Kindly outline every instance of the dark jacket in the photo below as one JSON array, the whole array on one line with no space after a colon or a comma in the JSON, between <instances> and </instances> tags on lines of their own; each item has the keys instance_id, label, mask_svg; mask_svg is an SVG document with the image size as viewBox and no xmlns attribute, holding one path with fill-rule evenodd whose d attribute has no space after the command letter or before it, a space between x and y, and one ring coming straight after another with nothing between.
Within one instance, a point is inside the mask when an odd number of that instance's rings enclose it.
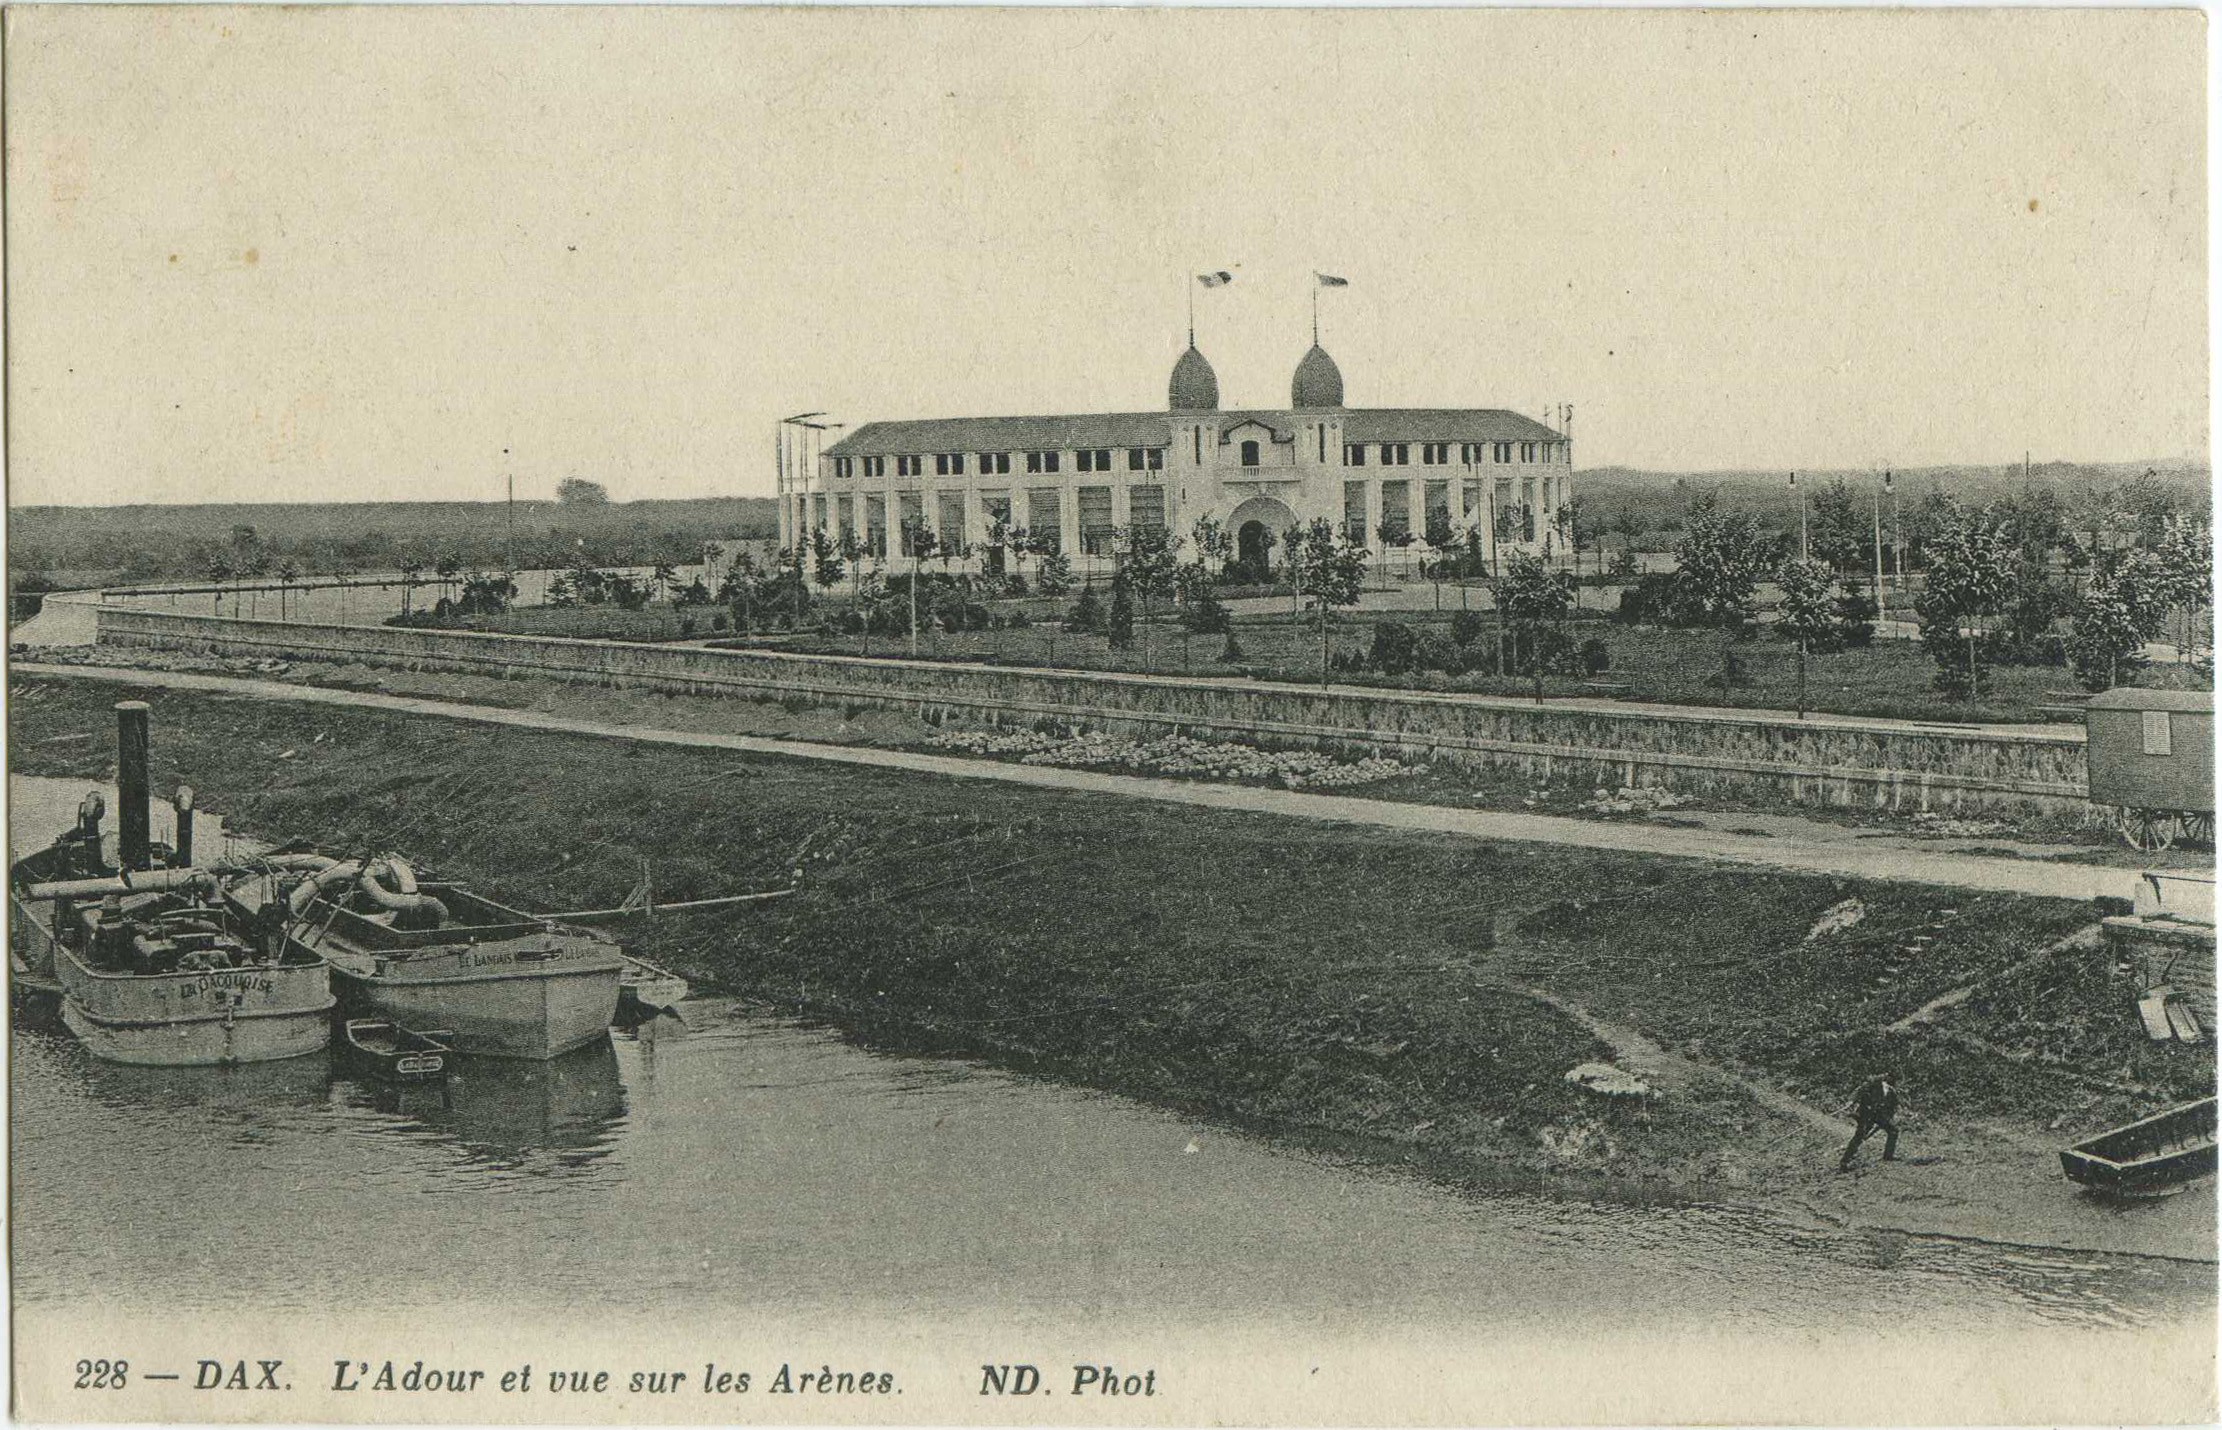
<instances>
[{"instance_id":1,"label":"dark jacket","mask_svg":"<svg viewBox=\"0 0 2222 1430\"><path fill-rule=\"evenodd\" d=\"M1881 1078L1875 1078L1863 1085L1855 1096L1854 1109L1860 1120L1870 1123L1886 1123L1893 1119L1898 1107L1898 1097L1894 1085Z\"/></svg>"}]
</instances>

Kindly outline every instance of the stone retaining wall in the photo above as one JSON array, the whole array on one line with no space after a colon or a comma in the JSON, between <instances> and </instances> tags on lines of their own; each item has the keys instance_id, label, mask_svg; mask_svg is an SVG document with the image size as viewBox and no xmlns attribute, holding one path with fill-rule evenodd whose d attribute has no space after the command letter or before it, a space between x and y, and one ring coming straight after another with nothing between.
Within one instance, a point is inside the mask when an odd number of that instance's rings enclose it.
<instances>
[{"instance_id":1,"label":"stone retaining wall","mask_svg":"<svg viewBox=\"0 0 2222 1430\"><path fill-rule=\"evenodd\" d=\"M1127 675L462 632L245 620L107 607L98 612L100 640L107 644L358 662L404 668L557 679L751 698L910 709L938 722L978 726L1056 726L1143 735L1178 731L1209 738L1518 768L1533 774L1765 796L1796 804L1947 811L2005 809L2101 818L2087 800L2083 732L1997 732L1829 717L1815 719L1589 702L1536 705L1516 698L1310 687L1251 681Z\"/></svg>"}]
</instances>

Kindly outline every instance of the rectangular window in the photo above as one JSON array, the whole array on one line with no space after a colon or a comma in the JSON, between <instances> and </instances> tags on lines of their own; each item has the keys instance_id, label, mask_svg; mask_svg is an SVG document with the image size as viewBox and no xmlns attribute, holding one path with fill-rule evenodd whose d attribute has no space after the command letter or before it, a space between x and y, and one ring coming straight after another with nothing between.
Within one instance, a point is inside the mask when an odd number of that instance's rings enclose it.
<instances>
[{"instance_id":1,"label":"rectangular window","mask_svg":"<svg viewBox=\"0 0 2222 1430\"><path fill-rule=\"evenodd\" d=\"M1318 460L1322 465L1325 461L1325 424L1316 424L1318 447Z\"/></svg>"},{"instance_id":2,"label":"rectangular window","mask_svg":"<svg viewBox=\"0 0 2222 1430\"><path fill-rule=\"evenodd\" d=\"M1450 524L1449 484L1445 481L1429 481L1424 484L1424 519L1421 532L1434 532L1440 535L1448 531Z\"/></svg>"},{"instance_id":3,"label":"rectangular window","mask_svg":"<svg viewBox=\"0 0 2222 1430\"><path fill-rule=\"evenodd\" d=\"M1140 447L1129 447L1127 451L1127 461L1128 469L1134 471L1144 470L1145 449Z\"/></svg>"},{"instance_id":4,"label":"rectangular window","mask_svg":"<svg viewBox=\"0 0 2222 1430\"><path fill-rule=\"evenodd\" d=\"M1008 530L1013 524L1011 514L1012 506L1010 494L998 491L981 493L982 516L984 527L992 531L998 524Z\"/></svg>"},{"instance_id":5,"label":"rectangular window","mask_svg":"<svg viewBox=\"0 0 2222 1430\"><path fill-rule=\"evenodd\" d=\"M1478 479L1463 482L1464 507L1469 523L1477 523L1483 520L1483 485Z\"/></svg>"},{"instance_id":6,"label":"rectangular window","mask_svg":"<svg viewBox=\"0 0 2222 1430\"><path fill-rule=\"evenodd\" d=\"M947 476L964 476L964 455L960 453L936 453L936 475Z\"/></svg>"},{"instance_id":7,"label":"rectangular window","mask_svg":"<svg viewBox=\"0 0 2222 1430\"><path fill-rule=\"evenodd\" d=\"M851 459L844 457L835 459L835 476L839 479L848 479L852 476Z\"/></svg>"},{"instance_id":8,"label":"rectangular window","mask_svg":"<svg viewBox=\"0 0 2222 1430\"><path fill-rule=\"evenodd\" d=\"M1146 483L1132 486L1129 490L1129 512L1130 524L1137 528L1161 530L1165 524L1165 489L1160 485Z\"/></svg>"},{"instance_id":9,"label":"rectangular window","mask_svg":"<svg viewBox=\"0 0 2222 1430\"><path fill-rule=\"evenodd\" d=\"M1083 553L1092 556L1111 556L1113 547L1112 492L1109 486L1086 486L1077 488L1077 509Z\"/></svg>"},{"instance_id":10,"label":"rectangular window","mask_svg":"<svg viewBox=\"0 0 2222 1430\"><path fill-rule=\"evenodd\" d=\"M2143 711L2142 716L2143 751L2146 755L2167 756L2172 754L2172 736L2169 711Z\"/></svg>"},{"instance_id":11,"label":"rectangular window","mask_svg":"<svg viewBox=\"0 0 2222 1430\"><path fill-rule=\"evenodd\" d=\"M884 476L884 457L876 456L869 456L862 459L865 477L879 477Z\"/></svg>"},{"instance_id":12,"label":"rectangular window","mask_svg":"<svg viewBox=\"0 0 2222 1430\"><path fill-rule=\"evenodd\" d=\"M814 518L812 522L813 529L823 530L828 523L827 497L823 494L817 494L812 499L814 506Z\"/></svg>"},{"instance_id":13,"label":"rectangular window","mask_svg":"<svg viewBox=\"0 0 2222 1430\"><path fill-rule=\"evenodd\" d=\"M1076 472L1090 472L1095 470L1094 460L1095 454L1092 449L1077 449L1075 453L1076 461Z\"/></svg>"},{"instance_id":14,"label":"rectangular window","mask_svg":"<svg viewBox=\"0 0 2222 1430\"><path fill-rule=\"evenodd\" d=\"M1533 442L1521 442L1520 460L1524 463L1531 463L1535 461L1537 444Z\"/></svg>"},{"instance_id":15,"label":"rectangular window","mask_svg":"<svg viewBox=\"0 0 2222 1430\"><path fill-rule=\"evenodd\" d=\"M1010 454L1006 452L981 452L977 454L980 475L997 475L1008 474L1010 470Z\"/></svg>"},{"instance_id":16,"label":"rectangular window","mask_svg":"<svg viewBox=\"0 0 2222 1430\"><path fill-rule=\"evenodd\" d=\"M898 521L899 553L906 557L916 554L918 548L917 535L924 529L922 496L918 491L898 493L897 515Z\"/></svg>"},{"instance_id":17,"label":"rectangular window","mask_svg":"<svg viewBox=\"0 0 2222 1430\"><path fill-rule=\"evenodd\" d=\"M1461 443L1460 460L1465 463L1478 463L1482 458L1482 443Z\"/></svg>"},{"instance_id":18,"label":"rectangular window","mask_svg":"<svg viewBox=\"0 0 2222 1430\"><path fill-rule=\"evenodd\" d=\"M1110 449L1095 449L1093 453L1094 461L1094 470L1101 472L1109 472L1112 468L1112 454Z\"/></svg>"},{"instance_id":19,"label":"rectangular window","mask_svg":"<svg viewBox=\"0 0 2222 1430\"><path fill-rule=\"evenodd\" d=\"M884 558L887 554L887 514L884 496L875 494L866 497L866 541L869 554Z\"/></svg>"},{"instance_id":20,"label":"rectangular window","mask_svg":"<svg viewBox=\"0 0 2222 1430\"><path fill-rule=\"evenodd\" d=\"M1053 450L1042 451L1038 450L1027 452L1027 469L1029 473L1057 473L1060 469L1060 452Z\"/></svg>"},{"instance_id":21,"label":"rectangular window","mask_svg":"<svg viewBox=\"0 0 2222 1430\"><path fill-rule=\"evenodd\" d=\"M1423 465L1441 465L1448 462L1448 443L1423 443L1422 459Z\"/></svg>"},{"instance_id":22,"label":"rectangular window","mask_svg":"<svg viewBox=\"0 0 2222 1430\"><path fill-rule=\"evenodd\" d=\"M1393 540L1410 534L1409 483L1400 481L1383 483L1381 490L1381 528L1386 539Z\"/></svg>"},{"instance_id":23,"label":"rectangular window","mask_svg":"<svg viewBox=\"0 0 2222 1430\"><path fill-rule=\"evenodd\" d=\"M1366 450L1364 444L1357 443L1345 444L1344 451L1344 465L1350 467L1364 467Z\"/></svg>"},{"instance_id":24,"label":"rectangular window","mask_svg":"<svg viewBox=\"0 0 2222 1430\"><path fill-rule=\"evenodd\" d=\"M1061 490L1054 487L1037 487L1029 489L1027 528L1032 536L1046 543L1050 552L1062 552Z\"/></svg>"},{"instance_id":25,"label":"rectangular window","mask_svg":"<svg viewBox=\"0 0 2222 1430\"><path fill-rule=\"evenodd\" d=\"M923 460L919 455L897 456L897 476L918 476L922 474Z\"/></svg>"},{"instance_id":26,"label":"rectangular window","mask_svg":"<svg viewBox=\"0 0 2222 1430\"><path fill-rule=\"evenodd\" d=\"M962 491L946 491L937 493L936 531L942 550L962 553L968 543L965 528L965 497Z\"/></svg>"},{"instance_id":27,"label":"rectangular window","mask_svg":"<svg viewBox=\"0 0 2222 1430\"><path fill-rule=\"evenodd\" d=\"M1382 466L1397 465L1407 465L1409 461L1408 443L1381 443L1380 448L1380 460Z\"/></svg>"},{"instance_id":28,"label":"rectangular window","mask_svg":"<svg viewBox=\"0 0 2222 1430\"><path fill-rule=\"evenodd\" d=\"M1363 481L1344 482L1344 537L1352 542L1365 543L1370 539L1366 529L1367 483Z\"/></svg>"},{"instance_id":29,"label":"rectangular window","mask_svg":"<svg viewBox=\"0 0 2222 1430\"><path fill-rule=\"evenodd\" d=\"M1498 463L1509 463L1512 459L1512 442L1498 442L1494 444L1494 461Z\"/></svg>"}]
</instances>

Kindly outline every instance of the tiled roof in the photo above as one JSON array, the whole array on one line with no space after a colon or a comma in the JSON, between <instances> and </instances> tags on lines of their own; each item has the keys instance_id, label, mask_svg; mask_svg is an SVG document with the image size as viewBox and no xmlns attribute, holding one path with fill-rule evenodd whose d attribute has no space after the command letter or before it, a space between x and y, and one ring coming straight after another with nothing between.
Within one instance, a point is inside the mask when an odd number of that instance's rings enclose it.
<instances>
[{"instance_id":1,"label":"tiled roof","mask_svg":"<svg viewBox=\"0 0 2222 1430\"><path fill-rule=\"evenodd\" d=\"M868 423L823 450L826 457L972 451L1008 451L1169 445L1172 419L1165 412L952 418Z\"/></svg>"},{"instance_id":2,"label":"tiled roof","mask_svg":"<svg viewBox=\"0 0 2222 1430\"><path fill-rule=\"evenodd\" d=\"M1345 409L1343 416L1345 441L1353 442L1406 441L1538 441L1561 440L1561 435L1534 419L1510 411L1491 409Z\"/></svg>"},{"instance_id":3,"label":"tiled roof","mask_svg":"<svg viewBox=\"0 0 2222 1430\"><path fill-rule=\"evenodd\" d=\"M825 457L991 451L1169 445L1175 420L1185 421L1188 414L1128 413L946 418L867 423L824 449ZM1413 441L1558 441L1561 435L1535 420L1510 411L1490 409L1338 409L1345 442ZM1288 410L1214 412L1222 433L1239 421L1254 420L1269 426L1281 440L1288 440L1297 422Z\"/></svg>"}]
</instances>

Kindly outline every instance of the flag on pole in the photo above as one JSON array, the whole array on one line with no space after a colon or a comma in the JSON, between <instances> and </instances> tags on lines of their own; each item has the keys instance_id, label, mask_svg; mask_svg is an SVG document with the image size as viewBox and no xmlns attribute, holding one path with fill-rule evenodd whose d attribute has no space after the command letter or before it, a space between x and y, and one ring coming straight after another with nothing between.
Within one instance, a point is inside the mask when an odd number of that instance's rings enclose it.
<instances>
[{"instance_id":1,"label":"flag on pole","mask_svg":"<svg viewBox=\"0 0 2222 1430\"><path fill-rule=\"evenodd\" d=\"M1197 275L1199 281L1205 288L1216 288L1224 286L1232 282L1234 275L1230 271L1220 270Z\"/></svg>"},{"instance_id":2,"label":"flag on pole","mask_svg":"<svg viewBox=\"0 0 2222 1430\"><path fill-rule=\"evenodd\" d=\"M1315 276L1320 287L1337 287L1350 286L1346 278L1326 274L1315 270Z\"/></svg>"}]
</instances>

